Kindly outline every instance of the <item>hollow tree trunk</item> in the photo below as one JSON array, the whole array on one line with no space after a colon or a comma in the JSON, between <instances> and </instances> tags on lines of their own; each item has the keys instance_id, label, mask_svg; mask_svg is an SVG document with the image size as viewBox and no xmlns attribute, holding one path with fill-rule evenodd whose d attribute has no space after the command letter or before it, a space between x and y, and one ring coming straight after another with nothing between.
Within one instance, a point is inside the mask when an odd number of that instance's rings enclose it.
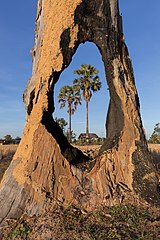
<instances>
[{"instance_id":1,"label":"hollow tree trunk","mask_svg":"<svg viewBox=\"0 0 160 240\"><path fill-rule=\"evenodd\" d=\"M158 189L158 180L155 173L148 150L140 115L138 95L136 90L131 62L122 32L122 19L119 13L117 0L68 0L64 1L48 0L39 0L37 10L35 40L35 46L31 51L33 58L33 65L32 76L28 83L24 95L24 100L27 112L27 120L22 138L15 155L9 167L4 176L0 186L0 223L3 224L7 218L14 218L19 217L25 212L30 215L39 213L46 207L47 199L60 202L65 205L72 203L89 211L102 204L109 205L117 203L128 198L133 199L142 199L159 206L160 201ZM105 68L110 94L110 103L107 118L107 128L108 138L102 147L94 165L87 164L84 155L69 145L62 132L52 118L52 113L54 109L53 94L53 88L61 73L69 64L79 44L89 40L96 44L102 56Z\"/></svg>"}]
</instances>

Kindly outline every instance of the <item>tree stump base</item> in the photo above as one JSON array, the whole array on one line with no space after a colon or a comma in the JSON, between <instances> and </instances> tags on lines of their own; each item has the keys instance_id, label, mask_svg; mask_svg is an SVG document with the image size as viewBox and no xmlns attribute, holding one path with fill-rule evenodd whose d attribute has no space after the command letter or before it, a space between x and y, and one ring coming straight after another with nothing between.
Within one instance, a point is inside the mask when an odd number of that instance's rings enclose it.
<instances>
[{"instance_id":1,"label":"tree stump base","mask_svg":"<svg viewBox=\"0 0 160 240\"><path fill-rule=\"evenodd\" d=\"M30 215L39 214L45 207L48 201L52 202L56 201L64 205L74 204L82 209L89 211L103 204L110 206L121 202L128 198L139 199L158 206L160 203L158 179L148 150L140 115L139 102L134 80L132 66L124 40L122 28L122 18L119 14L117 1L109 0L71 0L64 1L46 0L38 0L35 36L35 45L31 51L33 59L33 67L32 76L28 83L24 95L24 101L27 112L27 120L23 135L14 158L4 176L0 186L0 224L3 225L8 218L18 218L24 213ZM52 117L54 109L53 94L54 86L63 70L69 65L78 46L87 41L95 43L101 53L105 68L110 95L110 101L106 124L107 134L107 139L101 148L98 157L92 161L78 150L70 145L61 130Z\"/></svg>"}]
</instances>

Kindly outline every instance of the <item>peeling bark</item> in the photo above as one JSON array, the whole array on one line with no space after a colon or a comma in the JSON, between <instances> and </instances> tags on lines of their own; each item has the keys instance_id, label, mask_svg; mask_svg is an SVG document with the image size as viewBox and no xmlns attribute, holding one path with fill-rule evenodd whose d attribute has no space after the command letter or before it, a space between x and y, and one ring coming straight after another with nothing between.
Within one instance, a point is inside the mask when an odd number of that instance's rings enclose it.
<instances>
[{"instance_id":1,"label":"peeling bark","mask_svg":"<svg viewBox=\"0 0 160 240\"><path fill-rule=\"evenodd\" d=\"M4 176L0 186L0 224L4 224L6 219L12 217L19 217L25 212L29 215L37 214L44 210L48 200L54 202L55 200L65 205L72 203L83 209L90 210L102 204L109 206L123 201L129 198L143 200L156 205L160 205L158 186L158 180L148 150L141 119L139 101L134 79L132 65L124 39L122 27L122 19L119 14L118 1L114 0L69 0L65 1L45 0L38 0L35 39L35 45L32 50L33 64L32 76L29 81L24 94L24 101L27 112L27 120L21 142L13 159L7 171ZM95 43L101 53L105 68L110 95L110 101L106 125L108 138L100 150L99 155L96 159L91 160L69 144L58 125L54 122L52 115L54 108L53 94L54 86L63 70L69 65L78 46L87 41Z\"/></svg>"}]
</instances>

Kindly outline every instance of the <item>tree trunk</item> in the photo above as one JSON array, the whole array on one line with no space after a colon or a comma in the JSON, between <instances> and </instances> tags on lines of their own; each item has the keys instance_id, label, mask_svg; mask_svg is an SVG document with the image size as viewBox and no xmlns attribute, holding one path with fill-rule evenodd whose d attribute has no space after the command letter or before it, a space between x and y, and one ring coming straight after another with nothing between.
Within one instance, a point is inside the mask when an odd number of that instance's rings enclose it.
<instances>
[{"instance_id":1,"label":"tree trunk","mask_svg":"<svg viewBox=\"0 0 160 240\"><path fill-rule=\"evenodd\" d=\"M27 112L27 120L21 141L14 157L2 180L0 187L0 224L4 224L6 219L20 217L24 212L29 215L38 214L45 210L48 199L53 205L56 201L64 205L73 204L82 209L91 210L102 204L108 206L124 201L143 200L153 204L160 205L160 198L158 188L158 179L148 149L140 115L140 109L138 95L136 90L131 62L122 32L122 19L119 13L117 0L72 0L61 1L55 0L38 0L36 22L35 45L31 52L33 57L33 66L32 75L24 94L24 100ZM52 112L54 108L53 95L54 86L63 70L69 65L78 46L86 41L94 42L101 53L105 68L110 94L110 103L107 118L107 129L108 139L103 145L96 160L88 163L85 156L69 144L56 123L52 120Z\"/></svg>"},{"instance_id":2,"label":"tree trunk","mask_svg":"<svg viewBox=\"0 0 160 240\"><path fill-rule=\"evenodd\" d=\"M86 140L88 143L89 139L89 127L88 114L88 102L86 99Z\"/></svg>"},{"instance_id":3,"label":"tree trunk","mask_svg":"<svg viewBox=\"0 0 160 240\"><path fill-rule=\"evenodd\" d=\"M72 133L71 130L72 132L71 127L71 116L72 114L71 109L71 105L69 105L69 140L70 144L72 140L71 137Z\"/></svg>"}]
</instances>

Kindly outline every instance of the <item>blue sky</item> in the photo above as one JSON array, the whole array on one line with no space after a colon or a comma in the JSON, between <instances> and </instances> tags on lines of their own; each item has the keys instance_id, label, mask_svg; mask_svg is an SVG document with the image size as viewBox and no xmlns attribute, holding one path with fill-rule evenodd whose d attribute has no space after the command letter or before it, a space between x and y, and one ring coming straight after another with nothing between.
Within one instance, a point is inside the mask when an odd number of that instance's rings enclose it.
<instances>
[{"instance_id":1,"label":"blue sky","mask_svg":"<svg viewBox=\"0 0 160 240\"><path fill-rule=\"evenodd\" d=\"M31 74L32 61L30 55L30 49L34 43L34 25L36 10L36 0L30 0L24 1L20 0L10 1L5 0L1 2L0 15L0 138L7 134L11 134L14 137L22 135L25 119L25 111L22 99L22 95L28 80ZM151 1L147 0L120 0L120 11L123 17L123 23L125 39L128 47L134 70L135 78L140 100L142 120L148 137L152 133L154 125L160 121L160 113L159 109L160 101L160 44L160 27L159 29L160 19L159 11L160 7L160 0ZM104 127L109 97L106 88L104 69L100 54L97 48L92 44L85 43L79 46L70 66L63 72L55 89L56 91L55 96L56 110L53 116L63 117L68 120L66 109L60 110L57 101L57 95L60 87L67 84L71 84L73 79L77 76L73 75L73 70L79 68L82 63L90 63L99 69L99 73L102 83L102 87L101 91L94 94L89 106L90 131L95 132L101 136L105 136L105 129ZM81 132L85 132L85 106L84 102L73 116L73 130L77 135Z\"/></svg>"}]
</instances>

